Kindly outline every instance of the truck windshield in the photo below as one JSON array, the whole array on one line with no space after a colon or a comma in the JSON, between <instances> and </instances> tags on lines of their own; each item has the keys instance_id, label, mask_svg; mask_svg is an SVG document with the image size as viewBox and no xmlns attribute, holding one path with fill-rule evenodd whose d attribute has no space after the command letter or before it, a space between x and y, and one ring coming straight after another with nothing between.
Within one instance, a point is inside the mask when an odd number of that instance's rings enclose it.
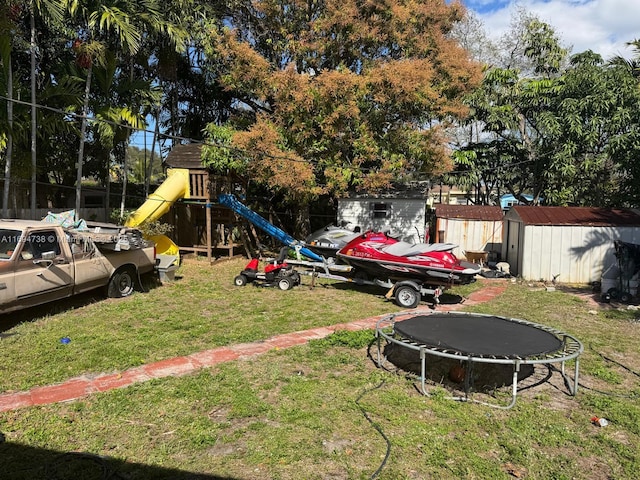
<instances>
[{"instance_id":1,"label":"truck windshield","mask_svg":"<svg viewBox=\"0 0 640 480\"><path fill-rule=\"evenodd\" d=\"M0 260L5 260L10 259L16 249L16 247L21 238L22 232L19 230L4 229L0 229Z\"/></svg>"}]
</instances>

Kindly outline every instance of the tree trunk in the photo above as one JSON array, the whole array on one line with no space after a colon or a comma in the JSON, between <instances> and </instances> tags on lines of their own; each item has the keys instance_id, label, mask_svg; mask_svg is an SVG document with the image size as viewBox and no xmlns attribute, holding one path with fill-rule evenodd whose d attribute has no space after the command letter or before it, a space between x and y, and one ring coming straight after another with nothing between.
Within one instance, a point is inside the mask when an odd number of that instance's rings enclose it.
<instances>
[{"instance_id":1,"label":"tree trunk","mask_svg":"<svg viewBox=\"0 0 640 480\"><path fill-rule=\"evenodd\" d=\"M30 44L31 66L31 185L30 198L31 218L35 220L36 212L36 173L37 163L36 154L37 122L36 99L36 40L34 0L30 1L30 23L31 35Z\"/></svg>"},{"instance_id":2,"label":"tree trunk","mask_svg":"<svg viewBox=\"0 0 640 480\"><path fill-rule=\"evenodd\" d=\"M151 148L151 153L149 162L147 166L147 170L145 173L145 197L148 197L149 193L151 176L153 171L153 167L155 156L155 150L157 142L159 135L159 119L160 115L159 108L156 108L155 125Z\"/></svg>"},{"instance_id":3,"label":"tree trunk","mask_svg":"<svg viewBox=\"0 0 640 480\"><path fill-rule=\"evenodd\" d=\"M127 182L128 174L127 176L128 164L128 159L129 155L128 148L128 139L125 143L124 156L123 167L122 190L121 194L120 217L121 221L124 222L125 201L126 197Z\"/></svg>"},{"instance_id":4,"label":"tree trunk","mask_svg":"<svg viewBox=\"0 0 640 480\"><path fill-rule=\"evenodd\" d=\"M13 136L12 132L13 128L13 84L12 73L11 56L9 53L7 64L8 65L7 92L8 99L7 106L7 114L8 124L6 158L4 177L3 204L3 217L8 217L8 208L10 189L13 142Z\"/></svg>"},{"instance_id":5,"label":"tree trunk","mask_svg":"<svg viewBox=\"0 0 640 480\"><path fill-rule=\"evenodd\" d=\"M106 182L105 203L105 216L106 222L111 222L110 207L110 197L111 187L110 164L110 160L111 159L107 158L107 170L105 184Z\"/></svg>"},{"instance_id":6,"label":"tree trunk","mask_svg":"<svg viewBox=\"0 0 640 480\"><path fill-rule=\"evenodd\" d=\"M307 237L310 233L310 216L309 203L305 201L299 204L295 210L295 216L294 237L298 239L303 239Z\"/></svg>"},{"instance_id":7,"label":"tree trunk","mask_svg":"<svg viewBox=\"0 0 640 480\"><path fill-rule=\"evenodd\" d=\"M76 215L76 220L80 220L81 196L81 188L83 173L83 162L85 139L87 124L87 117L89 106L89 96L91 84L92 72L92 65L89 65L85 84L84 101L83 106L81 127L80 136L80 142L77 160L76 196L75 205Z\"/></svg>"}]
</instances>

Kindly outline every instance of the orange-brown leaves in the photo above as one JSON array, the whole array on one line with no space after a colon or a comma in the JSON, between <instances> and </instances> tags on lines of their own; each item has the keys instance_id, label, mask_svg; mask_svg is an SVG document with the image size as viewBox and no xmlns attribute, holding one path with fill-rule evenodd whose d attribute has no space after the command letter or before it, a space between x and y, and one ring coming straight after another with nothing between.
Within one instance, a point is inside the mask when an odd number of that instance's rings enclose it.
<instances>
[{"instance_id":1,"label":"orange-brown leaves","mask_svg":"<svg viewBox=\"0 0 640 480\"><path fill-rule=\"evenodd\" d=\"M441 172L450 168L443 125L452 118L467 113L461 98L481 81L480 66L470 61L466 52L447 35L464 12L459 2L448 4L446 0L325 0L321 2L296 0L253 0L235 20L240 23L236 31L229 30L212 37L216 59L226 66L221 78L224 86L237 93L243 119L255 119L253 126L236 138L237 144L254 156L252 171L256 178L294 192L315 191L319 185L338 194L349 188L379 190L408 174Z\"/></svg>"},{"instance_id":2,"label":"orange-brown leaves","mask_svg":"<svg viewBox=\"0 0 640 480\"><path fill-rule=\"evenodd\" d=\"M242 92L249 92L259 100L265 100L272 89L270 80L273 70L268 61L258 52L253 49L248 43L239 41L233 30L225 30L221 34L211 33L211 39L216 58L224 64L224 72L220 79L222 83L227 89Z\"/></svg>"},{"instance_id":3,"label":"orange-brown leaves","mask_svg":"<svg viewBox=\"0 0 640 480\"><path fill-rule=\"evenodd\" d=\"M273 124L262 115L249 131L237 133L234 137L234 143L250 155L251 161L247 169L250 177L259 182L273 186L276 190L281 189L292 198L301 198L311 195L321 193L315 186L313 170L312 166L300 156L282 146L283 139Z\"/></svg>"}]
</instances>

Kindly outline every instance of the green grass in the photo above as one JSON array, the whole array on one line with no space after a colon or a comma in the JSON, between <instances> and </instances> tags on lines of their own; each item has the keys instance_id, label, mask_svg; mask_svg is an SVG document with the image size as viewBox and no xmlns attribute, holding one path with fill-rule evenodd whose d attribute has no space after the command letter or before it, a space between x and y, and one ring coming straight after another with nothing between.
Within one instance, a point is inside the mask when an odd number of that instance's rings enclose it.
<instances>
[{"instance_id":1,"label":"green grass","mask_svg":"<svg viewBox=\"0 0 640 480\"><path fill-rule=\"evenodd\" d=\"M0 430L7 441L0 445L0 471L12 478L157 478L186 479L198 474L237 479L366 479L378 471L381 479L465 478L470 479L635 479L640 458L640 413L638 384L640 328L634 312L602 310L569 293L540 291L510 282L506 292L491 302L464 309L521 318L552 326L577 336L587 347L581 359L581 387L576 398L568 396L556 372L550 380L520 393L515 408L504 412L474 403L451 402L442 386L429 398L418 393L414 376L376 368L373 331L340 332L302 346L271 351L258 357L224 364L183 377L155 380L73 402L28 408L0 414ZM310 290L308 283L285 293L277 289L231 286L244 261L233 261L210 266L204 262L188 262L181 268L179 281L121 301L89 301L48 315L35 315L4 331L0 382L4 391L43 385L81 374L113 370L226 344L259 340L279 333L344 322L400 310L381 297L381 292L328 283ZM594 415L608 418L611 424L603 429L590 424ZM75 477L61 477L61 469L76 470ZM72 338L67 346L58 341L63 335Z\"/></svg>"}]
</instances>

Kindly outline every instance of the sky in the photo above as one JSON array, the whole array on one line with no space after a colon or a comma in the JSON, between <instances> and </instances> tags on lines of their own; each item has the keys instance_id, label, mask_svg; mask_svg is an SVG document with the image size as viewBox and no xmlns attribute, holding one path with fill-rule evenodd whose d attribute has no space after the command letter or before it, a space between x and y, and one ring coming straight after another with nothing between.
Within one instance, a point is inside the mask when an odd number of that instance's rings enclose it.
<instances>
[{"instance_id":1,"label":"sky","mask_svg":"<svg viewBox=\"0 0 640 480\"><path fill-rule=\"evenodd\" d=\"M520 7L552 26L564 45L572 48L571 53L579 53L590 49L599 54L606 60L614 56L620 56L629 59L635 56L634 51L626 43L640 38L640 0L461 0L468 9L473 11L483 23L486 31L491 37L496 39L509 30L513 12Z\"/></svg>"}]
</instances>

